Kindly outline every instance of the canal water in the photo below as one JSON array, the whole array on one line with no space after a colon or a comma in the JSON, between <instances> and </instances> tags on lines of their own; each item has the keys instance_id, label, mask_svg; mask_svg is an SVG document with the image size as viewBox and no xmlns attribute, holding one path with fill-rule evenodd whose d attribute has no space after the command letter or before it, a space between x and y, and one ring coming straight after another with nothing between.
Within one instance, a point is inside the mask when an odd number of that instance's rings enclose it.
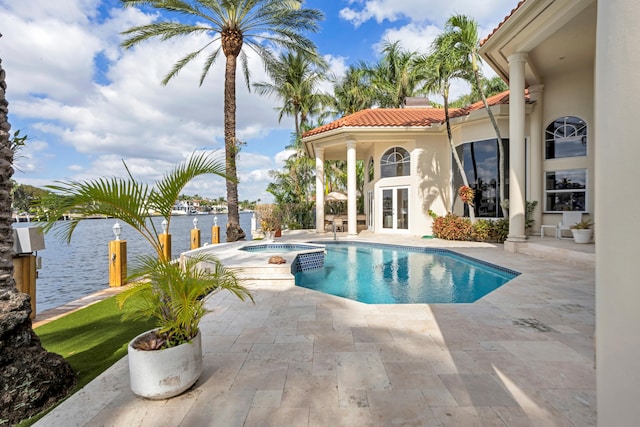
<instances>
[{"instance_id":1,"label":"canal water","mask_svg":"<svg viewBox=\"0 0 640 427\"><path fill-rule=\"evenodd\" d=\"M45 249L36 253L42 260L42 268L38 270L38 277L36 283L36 313L65 304L108 287L109 265L108 242L115 239L112 229L116 219L95 219L81 221L75 230L70 244L56 234L62 224L60 221L45 237ZM198 227L201 231L201 244L211 243L211 229L216 215L220 229L220 241L225 242L227 214L212 215L172 216L169 231L172 237L172 257L176 257L181 253L190 249L190 231L193 227L193 219L198 218ZM154 253L148 242L126 224L122 224L121 240L127 240L128 264L132 263L137 255ZM240 224L247 236L247 240L251 239L251 212L242 212L240 216ZM161 230L162 217L153 217L157 230ZM14 227L23 227L36 226L38 223L15 223Z\"/></svg>"}]
</instances>

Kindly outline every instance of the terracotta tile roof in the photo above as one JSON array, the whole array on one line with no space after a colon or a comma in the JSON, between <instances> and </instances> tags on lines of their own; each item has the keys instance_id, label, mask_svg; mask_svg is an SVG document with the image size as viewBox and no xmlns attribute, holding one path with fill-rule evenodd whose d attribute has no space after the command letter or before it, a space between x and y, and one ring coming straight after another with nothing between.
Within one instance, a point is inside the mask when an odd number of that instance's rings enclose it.
<instances>
[{"instance_id":1,"label":"terracotta tile roof","mask_svg":"<svg viewBox=\"0 0 640 427\"><path fill-rule=\"evenodd\" d=\"M444 109L438 108L420 108L384 109L367 109L346 116L332 122L306 132L301 136L304 138L316 135L339 128L348 127L398 127L421 126L425 127L435 124L444 122L445 118ZM484 108L482 100L463 108L450 109L450 117L453 118L467 115L472 111ZM507 104L509 101L509 90L487 98L488 104L491 106L499 104Z\"/></svg>"},{"instance_id":2,"label":"terracotta tile roof","mask_svg":"<svg viewBox=\"0 0 640 427\"><path fill-rule=\"evenodd\" d=\"M521 0L516 6L516 7L511 10L510 14L505 17L498 25L497 27L492 30L490 34L480 41L480 46L482 46L492 35L496 33L513 14L524 4L526 0Z\"/></svg>"},{"instance_id":3,"label":"terracotta tile roof","mask_svg":"<svg viewBox=\"0 0 640 427\"><path fill-rule=\"evenodd\" d=\"M406 108L402 109L386 108L381 108L377 109L366 109L343 117L332 122L311 130L303 134L304 138L342 127L391 127L428 126L435 122L439 122L444 120L444 110L436 108Z\"/></svg>"}]
</instances>

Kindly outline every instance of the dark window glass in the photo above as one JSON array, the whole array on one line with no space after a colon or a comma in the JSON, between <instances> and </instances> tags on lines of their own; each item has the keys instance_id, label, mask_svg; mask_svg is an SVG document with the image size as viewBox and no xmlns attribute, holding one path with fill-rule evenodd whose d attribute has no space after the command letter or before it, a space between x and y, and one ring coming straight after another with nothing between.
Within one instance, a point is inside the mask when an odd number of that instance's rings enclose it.
<instances>
[{"instance_id":1,"label":"dark window glass","mask_svg":"<svg viewBox=\"0 0 640 427\"><path fill-rule=\"evenodd\" d=\"M573 211L586 211L586 199L587 175L585 169L568 170L548 171L545 175L545 211L550 212Z\"/></svg>"},{"instance_id":2,"label":"dark window glass","mask_svg":"<svg viewBox=\"0 0 640 427\"><path fill-rule=\"evenodd\" d=\"M557 119L548 126L545 133L545 158L548 159L587 156L587 128L586 123L582 119L572 116L568 116Z\"/></svg>"},{"instance_id":3,"label":"dark window glass","mask_svg":"<svg viewBox=\"0 0 640 427\"><path fill-rule=\"evenodd\" d=\"M410 172L410 156L407 150L400 147L394 147L387 151L381 158L381 178L401 176L408 176Z\"/></svg>"},{"instance_id":4,"label":"dark window glass","mask_svg":"<svg viewBox=\"0 0 640 427\"><path fill-rule=\"evenodd\" d=\"M470 187L475 190L475 213L477 217L503 217L500 198L500 187L498 167L498 155L499 151L497 139L492 139L463 144L457 147L458 154L463 164ZM509 143L507 139L503 139L505 174L505 197L508 198ZM453 159L454 177L454 188L457 196L457 191L463 184L462 178L458 170L457 165ZM465 215L468 215L468 208L465 204Z\"/></svg>"}]
</instances>

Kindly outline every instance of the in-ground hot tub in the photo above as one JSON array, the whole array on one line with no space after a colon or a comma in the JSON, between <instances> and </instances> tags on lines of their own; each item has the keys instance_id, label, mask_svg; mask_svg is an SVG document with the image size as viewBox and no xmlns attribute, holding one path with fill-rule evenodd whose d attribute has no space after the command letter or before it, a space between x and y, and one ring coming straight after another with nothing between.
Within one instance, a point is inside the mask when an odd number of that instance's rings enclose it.
<instances>
[{"instance_id":1,"label":"in-ground hot tub","mask_svg":"<svg viewBox=\"0 0 640 427\"><path fill-rule=\"evenodd\" d=\"M287 260L287 264L291 265L291 273L293 274L304 271L319 269L324 267L325 248L324 245L305 243L283 243L271 242L269 243L261 243L242 246L238 249L252 254L259 255L281 254Z\"/></svg>"},{"instance_id":2,"label":"in-ground hot tub","mask_svg":"<svg viewBox=\"0 0 640 427\"><path fill-rule=\"evenodd\" d=\"M323 249L325 248L322 246L309 244L295 243L263 243L259 244L244 246L238 249L249 252L272 253L283 253L305 251Z\"/></svg>"}]
</instances>

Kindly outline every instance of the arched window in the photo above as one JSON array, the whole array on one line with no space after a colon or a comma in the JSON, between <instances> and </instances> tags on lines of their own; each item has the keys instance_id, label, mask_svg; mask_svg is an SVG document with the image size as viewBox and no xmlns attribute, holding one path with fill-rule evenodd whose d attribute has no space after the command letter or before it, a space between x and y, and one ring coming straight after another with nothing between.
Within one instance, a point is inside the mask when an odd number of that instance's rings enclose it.
<instances>
[{"instance_id":1,"label":"arched window","mask_svg":"<svg viewBox=\"0 0 640 427\"><path fill-rule=\"evenodd\" d=\"M404 176L408 176L410 173L410 155L408 151L400 147L393 147L386 152L382 157L381 162L381 178Z\"/></svg>"},{"instance_id":2,"label":"arched window","mask_svg":"<svg viewBox=\"0 0 640 427\"><path fill-rule=\"evenodd\" d=\"M584 120L574 116L567 116L556 119L546 128L545 137L545 158L550 159L587 156L587 126Z\"/></svg>"},{"instance_id":3,"label":"arched window","mask_svg":"<svg viewBox=\"0 0 640 427\"><path fill-rule=\"evenodd\" d=\"M367 169L368 177L368 182L372 182L374 179L374 162L373 157L370 157L370 158L368 162L368 171Z\"/></svg>"}]
</instances>

